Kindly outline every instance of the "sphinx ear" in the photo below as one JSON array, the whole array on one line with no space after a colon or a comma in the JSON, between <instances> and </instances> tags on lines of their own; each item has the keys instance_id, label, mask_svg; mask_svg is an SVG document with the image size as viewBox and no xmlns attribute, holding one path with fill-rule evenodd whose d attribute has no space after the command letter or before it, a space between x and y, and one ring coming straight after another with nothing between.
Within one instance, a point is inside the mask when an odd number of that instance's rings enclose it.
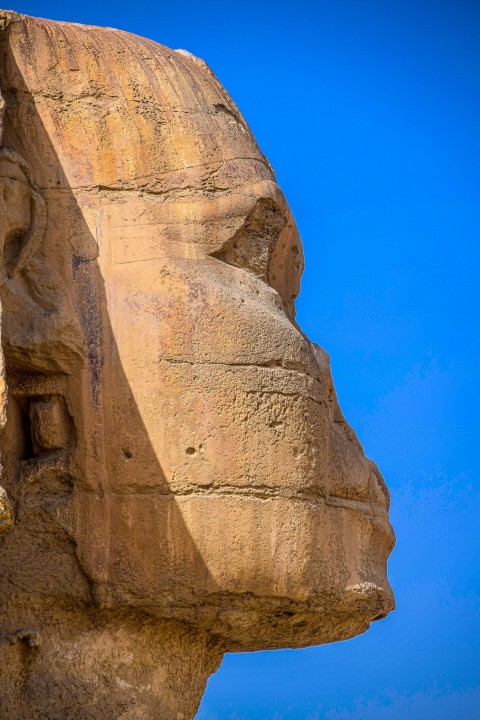
<instances>
[{"instance_id":1,"label":"sphinx ear","mask_svg":"<svg viewBox=\"0 0 480 720\"><path fill-rule=\"evenodd\" d=\"M38 190L31 183L31 198L30 221L30 226L22 241L15 263L15 272L24 269L34 257L39 249L46 227L46 209L44 200Z\"/></svg>"},{"instance_id":2,"label":"sphinx ear","mask_svg":"<svg viewBox=\"0 0 480 720\"><path fill-rule=\"evenodd\" d=\"M13 276L19 271L25 268L37 252L44 234L46 225L46 212L45 203L33 180L29 167L22 157L15 150L0 147L0 161L4 162L7 169L7 177L26 183L29 189L30 197L29 228L24 232L19 232L6 239L3 249L3 260L2 275Z\"/></svg>"}]
</instances>

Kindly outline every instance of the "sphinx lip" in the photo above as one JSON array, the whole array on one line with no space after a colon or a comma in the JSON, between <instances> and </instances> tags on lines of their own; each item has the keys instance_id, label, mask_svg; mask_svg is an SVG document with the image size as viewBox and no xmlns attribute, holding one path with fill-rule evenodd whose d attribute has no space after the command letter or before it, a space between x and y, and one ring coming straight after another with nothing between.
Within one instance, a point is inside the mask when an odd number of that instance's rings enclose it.
<instances>
[{"instance_id":1,"label":"sphinx lip","mask_svg":"<svg viewBox=\"0 0 480 720\"><path fill-rule=\"evenodd\" d=\"M184 498L195 497L225 497L238 496L263 501L269 501L279 499L308 504L319 507L335 507L389 517L386 505L374 500L354 498L330 494L324 491L313 489L302 489L282 488L266 485L218 485L213 483L206 485L195 485L191 484L181 487L146 485L136 483L123 483L109 489L111 493L117 495L145 495L162 496L180 500Z\"/></svg>"}]
</instances>

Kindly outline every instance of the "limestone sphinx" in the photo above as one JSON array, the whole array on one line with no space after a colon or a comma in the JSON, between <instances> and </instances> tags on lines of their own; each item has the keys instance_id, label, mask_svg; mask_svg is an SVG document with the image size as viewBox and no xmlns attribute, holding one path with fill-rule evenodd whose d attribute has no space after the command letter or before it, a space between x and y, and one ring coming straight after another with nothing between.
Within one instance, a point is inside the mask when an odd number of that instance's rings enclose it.
<instances>
[{"instance_id":1,"label":"limestone sphinx","mask_svg":"<svg viewBox=\"0 0 480 720\"><path fill-rule=\"evenodd\" d=\"M193 718L210 674L217 669L224 652L322 644L354 636L393 609L393 597L385 572L394 537L388 519L388 492L379 470L367 457L338 405L326 353L308 340L295 322L295 303L304 261L297 227L271 167L232 100L202 60L121 31L42 20L0 12L0 91L5 103L0 152L0 206L2 337L7 394L1 440L2 484L10 501L15 526L0 538L0 715L13 719Z\"/></svg>"}]
</instances>

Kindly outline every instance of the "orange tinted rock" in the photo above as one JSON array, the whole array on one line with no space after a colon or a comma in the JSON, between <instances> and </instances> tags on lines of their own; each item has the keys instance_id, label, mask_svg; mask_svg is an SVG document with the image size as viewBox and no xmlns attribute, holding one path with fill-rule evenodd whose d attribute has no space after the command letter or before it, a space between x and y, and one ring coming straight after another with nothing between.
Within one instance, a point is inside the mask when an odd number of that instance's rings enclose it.
<instances>
[{"instance_id":1,"label":"orange tinted rock","mask_svg":"<svg viewBox=\"0 0 480 720\"><path fill-rule=\"evenodd\" d=\"M303 267L302 247L293 218L271 168L234 103L202 60L123 32L0 13L1 89L5 107L0 165L0 197L2 335L9 398L1 445L5 487L17 511L14 531L2 538L0 576L3 603L1 661L7 689L0 705L9 718L119 717L120 707L131 717L193 718L209 675L217 668L223 652L312 645L345 639L363 631L394 607L385 565L393 544L386 485L339 410L326 353L309 342L295 322L294 307Z\"/></svg>"}]
</instances>

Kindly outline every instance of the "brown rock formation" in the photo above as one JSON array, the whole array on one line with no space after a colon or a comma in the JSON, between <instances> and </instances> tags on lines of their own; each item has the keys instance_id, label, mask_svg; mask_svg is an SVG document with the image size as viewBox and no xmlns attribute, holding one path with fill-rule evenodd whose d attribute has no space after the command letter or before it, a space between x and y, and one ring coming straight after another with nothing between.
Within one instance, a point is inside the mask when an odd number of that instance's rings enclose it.
<instances>
[{"instance_id":1,"label":"brown rock formation","mask_svg":"<svg viewBox=\"0 0 480 720\"><path fill-rule=\"evenodd\" d=\"M270 166L231 99L202 60L124 32L36 19L0 12L0 90L6 104L0 154L0 203L2 338L9 398L1 443L4 486L14 508L15 527L0 540L1 635L0 640L0 717L58 720L160 718L193 718L209 675L217 669L224 651L304 646L352 637L389 612L394 602L384 569L394 540L388 520L388 493L377 467L368 459L338 406L326 354L307 340L293 320L303 263L301 245L293 219ZM0 524L10 525L9 504L0 494Z\"/></svg>"}]
</instances>

